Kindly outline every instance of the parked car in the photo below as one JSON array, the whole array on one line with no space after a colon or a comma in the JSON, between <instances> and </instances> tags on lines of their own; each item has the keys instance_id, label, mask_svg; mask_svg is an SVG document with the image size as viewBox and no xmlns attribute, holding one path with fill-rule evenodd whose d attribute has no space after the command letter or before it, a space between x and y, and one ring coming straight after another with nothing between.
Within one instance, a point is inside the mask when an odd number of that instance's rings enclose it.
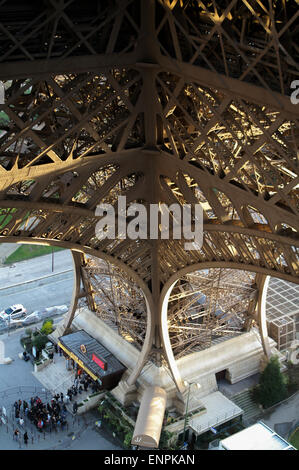
<instances>
[{"instance_id":1,"label":"parked car","mask_svg":"<svg viewBox=\"0 0 299 470\"><path fill-rule=\"evenodd\" d=\"M23 319L22 320L22 324L25 325L36 323L41 320L41 316L39 315L39 311L36 311L28 315Z\"/></svg>"},{"instance_id":2,"label":"parked car","mask_svg":"<svg viewBox=\"0 0 299 470\"><path fill-rule=\"evenodd\" d=\"M21 318L25 316L27 311L22 304L15 304L0 312L0 318L5 321L13 320Z\"/></svg>"}]
</instances>

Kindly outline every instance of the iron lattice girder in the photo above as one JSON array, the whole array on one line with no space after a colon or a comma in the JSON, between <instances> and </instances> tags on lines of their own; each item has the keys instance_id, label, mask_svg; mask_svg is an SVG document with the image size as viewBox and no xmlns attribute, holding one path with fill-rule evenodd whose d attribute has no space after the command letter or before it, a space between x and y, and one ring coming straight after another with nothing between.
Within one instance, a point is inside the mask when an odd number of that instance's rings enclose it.
<instances>
[{"instance_id":1,"label":"iron lattice girder","mask_svg":"<svg viewBox=\"0 0 299 470\"><path fill-rule=\"evenodd\" d=\"M260 86L288 95L290 82L298 77L298 50L296 42L298 11L296 0L287 3L258 1L236 0L215 3L201 2L188 2L161 0L151 1L148 7L143 0L113 0L108 3L102 0L81 2L70 0L63 3L51 0L38 4L32 1L22 2L15 0L3 0L0 6L0 61L4 66L18 62L32 62L43 60L47 71L66 72L73 72L78 69L64 69L64 67L79 67L83 57L88 71L92 68L90 58L100 58L110 67L116 64L111 62L112 57L120 63L121 58L113 55L132 57L131 64L136 63L140 55L145 57L139 40L147 41L146 33L151 32L156 42L150 52L157 51L160 55L215 71L226 76L251 83L255 82Z\"/></svg>"},{"instance_id":2,"label":"iron lattice girder","mask_svg":"<svg viewBox=\"0 0 299 470\"><path fill-rule=\"evenodd\" d=\"M135 47L129 53L114 50L112 46L123 32L115 11L107 21L115 21L109 48L105 50L89 51L91 59L105 52L104 63L87 67L95 70L82 73L40 75L37 65L40 58L29 52L38 74L7 82L5 104L0 107L7 116L0 139L0 187L3 209L1 230L3 235L55 239L105 252L135 269L148 283L152 276L152 256L158 257L159 278L162 283L177 270L200 261L242 263L292 277L298 276L296 231L298 227L298 190L297 161L298 127L295 119L296 109L277 88L272 89L246 75L242 79L231 73L220 74L217 68L189 59L180 52L183 44L179 31L191 27L189 6L180 13L177 1L165 6L160 20L152 25L154 2L141 2L141 10L132 6L140 2L128 2L121 6L122 18L138 14L146 27L141 30L136 18L132 22L137 34ZM96 203L115 200L118 194L127 194L128 201L202 203L204 208L206 238L202 252L185 253L179 242L175 243L177 254L173 257L173 242L159 242L156 249L148 242L138 242L139 262L133 259L135 242L98 243L94 238ZM225 27L225 20L234 21L228 7L214 28L215 15L208 11L199 15L200 21L207 15L213 36L200 44L197 58L207 52L207 45L215 37L215 31ZM3 66L18 63L19 70L27 66L14 52L21 47L19 39L14 48L2 56ZM161 33L168 23L176 53L162 46L168 38ZM47 66L56 70L56 59L48 55ZM132 67L124 67L127 58L131 58ZM111 53L118 68L111 68ZM265 90L266 103L262 104L261 94ZM66 65L67 51L60 63ZM286 112L293 109L292 121ZM293 25L294 13L287 22ZM194 38L186 36L191 45ZM242 84L249 81L246 91ZM236 7L237 2L231 2L231 7ZM50 2L53 10L56 2Z\"/></svg>"},{"instance_id":3,"label":"iron lattice girder","mask_svg":"<svg viewBox=\"0 0 299 470\"><path fill-rule=\"evenodd\" d=\"M54 180L44 178L44 187L35 184L28 175L33 187L27 196L16 184L5 189L6 197L2 204L2 234L11 237L17 234L23 237L58 240L80 247L88 247L116 258L137 271L142 279L148 283L151 278L151 243L144 241L99 240L95 238L95 225L98 219L93 212L97 204L104 201L114 203L117 194L125 194L129 202L139 200L149 204L153 201L150 196L154 194L155 185L160 188L155 201L169 204L173 202L189 203L201 201L191 189L185 171L189 169L188 164L177 160L172 156L158 152L136 150L123 153L122 158L116 158L111 166L106 165L106 178L102 167L98 168L95 163L86 164L81 168L74 165L72 171L56 173ZM277 206L272 218L271 201L261 201L254 195L241 188L235 187L216 176L207 174L201 168L192 170L193 176L192 181L200 185L207 197L204 203L214 210L211 218L207 209L204 223L204 245L199 252L185 252L182 242L161 240L158 247L159 275L161 282L167 281L168 276L188 265L207 261L241 263L264 268L274 273L298 277L298 267L296 251L299 245L294 235L290 237L278 234L276 228L283 222L292 226L296 224L296 219L290 212ZM209 197L211 187L221 188L224 194L230 194L230 201L236 201L236 212L240 214L239 218L229 220L219 201L215 207L214 198ZM271 224L256 223L253 218L247 219L241 210L249 204L256 206ZM85 171L84 188L76 186L79 176L63 181L63 177L68 174L73 175L74 169L80 173ZM119 184L127 178L127 190ZM168 173L168 180L162 178ZM7 182L7 178L2 178L3 183ZM79 201L86 197L85 203ZM39 196L35 197L36 190ZM51 168L52 164L46 165Z\"/></svg>"},{"instance_id":4,"label":"iron lattice girder","mask_svg":"<svg viewBox=\"0 0 299 470\"><path fill-rule=\"evenodd\" d=\"M239 269L276 276L299 283L298 242L298 125L299 107L290 103L291 83L298 78L298 48L295 37L299 12L295 1L288 1L282 9L278 2L240 0L212 2L146 0L104 1L49 0L42 4L4 0L0 4L0 76L5 88L5 101L0 107L0 236L2 241L22 241L55 244L101 257L123 269L142 288L148 304L147 323L138 340L144 343L137 365L129 382L134 383L152 349L161 353L161 344L173 375L175 370L162 328L162 299L171 283L191 271L210 267ZM115 204L119 195L127 195L127 202L160 203L201 203L204 211L204 241L201 250L186 251L182 240L100 240L95 237L95 208L101 201ZM185 344L191 352L198 338L193 343L189 338ZM74 314L77 301L74 297L69 318Z\"/></svg>"}]
</instances>

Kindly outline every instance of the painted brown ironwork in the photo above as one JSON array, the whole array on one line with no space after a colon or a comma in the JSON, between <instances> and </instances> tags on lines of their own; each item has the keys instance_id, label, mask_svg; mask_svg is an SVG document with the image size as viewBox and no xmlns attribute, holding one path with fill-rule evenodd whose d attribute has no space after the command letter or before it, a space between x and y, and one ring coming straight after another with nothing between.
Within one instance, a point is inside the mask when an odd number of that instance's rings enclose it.
<instances>
[{"instance_id":1,"label":"painted brown ironwork","mask_svg":"<svg viewBox=\"0 0 299 470\"><path fill-rule=\"evenodd\" d=\"M299 75L297 35L299 10L297 1L235 0L212 1L186 0L125 0L101 1L51 0L43 2L0 1L0 78L5 89L5 99L0 108L0 242L23 241L58 245L98 257L115 264L135 280L151 304L151 329L142 348L144 362L153 347L161 355L161 292L169 280L201 268L230 268L279 277L299 284L298 124L299 106L290 103L291 84ZM95 236L96 206L104 201L115 205L118 195L127 196L127 203L201 203L204 211L204 241L201 250L185 251L184 240L100 240Z\"/></svg>"}]
</instances>

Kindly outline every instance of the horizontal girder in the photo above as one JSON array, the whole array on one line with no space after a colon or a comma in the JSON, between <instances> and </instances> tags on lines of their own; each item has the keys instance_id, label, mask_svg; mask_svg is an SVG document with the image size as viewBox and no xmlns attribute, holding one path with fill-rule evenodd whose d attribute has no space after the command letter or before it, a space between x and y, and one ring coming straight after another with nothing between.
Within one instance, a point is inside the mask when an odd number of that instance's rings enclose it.
<instances>
[{"instance_id":1,"label":"horizontal girder","mask_svg":"<svg viewBox=\"0 0 299 470\"><path fill-rule=\"evenodd\" d=\"M150 354L155 354L160 365L162 348L172 373L176 374L170 347L177 348L178 355L193 351L196 344L208 344L214 336L238 334L250 326L255 305L250 296L237 305L222 305L229 319L234 309L236 325L212 318L211 311L203 313L205 327L189 337L176 323L178 312L189 310L189 287L194 287L195 277L189 276L183 303L184 283L178 283L173 293L181 304L172 310L172 346L166 329L167 313L164 303L173 284L194 270L211 268L240 270L277 277L299 284L299 176L298 172L299 108L290 99L293 84L299 77L297 34L299 13L297 1L277 2L258 0L224 0L220 2L164 0L106 0L24 2L17 0L2 0L0 8L0 242L49 244L71 249L76 255L76 291L72 303L72 315L81 296L79 274L92 276L93 289L84 281L85 294L98 298L106 286L95 282L97 275L82 261L84 253L104 259L126 273L143 291L147 308L147 326L144 318L136 330L133 315L128 315L129 322L118 325L124 335L134 337L142 351L129 383L133 383ZM96 236L96 207L102 203L110 203L118 216L118 196L126 196L127 206L138 202L148 209L151 204L200 204L203 211L203 244L195 250L186 251L183 239L109 239ZM97 312L111 322L115 313L124 321L117 303L114 311L106 297L106 310ZM132 294L137 305L141 297Z\"/></svg>"}]
</instances>

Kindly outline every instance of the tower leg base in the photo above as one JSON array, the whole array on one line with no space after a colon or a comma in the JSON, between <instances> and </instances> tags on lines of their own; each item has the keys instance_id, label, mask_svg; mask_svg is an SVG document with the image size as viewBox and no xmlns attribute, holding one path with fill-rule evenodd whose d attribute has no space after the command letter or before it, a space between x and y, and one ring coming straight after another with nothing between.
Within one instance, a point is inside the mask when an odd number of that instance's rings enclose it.
<instances>
[{"instance_id":1,"label":"tower leg base","mask_svg":"<svg viewBox=\"0 0 299 470\"><path fill-rule=\"evenodd\" d=\"M136 400L137 396L137 390L135 385L128 385L126 381L125 380L121 380L117 386L111 392L111 393L123 406L127 406L135 400Z\"/></svg>"}]
</instances>

